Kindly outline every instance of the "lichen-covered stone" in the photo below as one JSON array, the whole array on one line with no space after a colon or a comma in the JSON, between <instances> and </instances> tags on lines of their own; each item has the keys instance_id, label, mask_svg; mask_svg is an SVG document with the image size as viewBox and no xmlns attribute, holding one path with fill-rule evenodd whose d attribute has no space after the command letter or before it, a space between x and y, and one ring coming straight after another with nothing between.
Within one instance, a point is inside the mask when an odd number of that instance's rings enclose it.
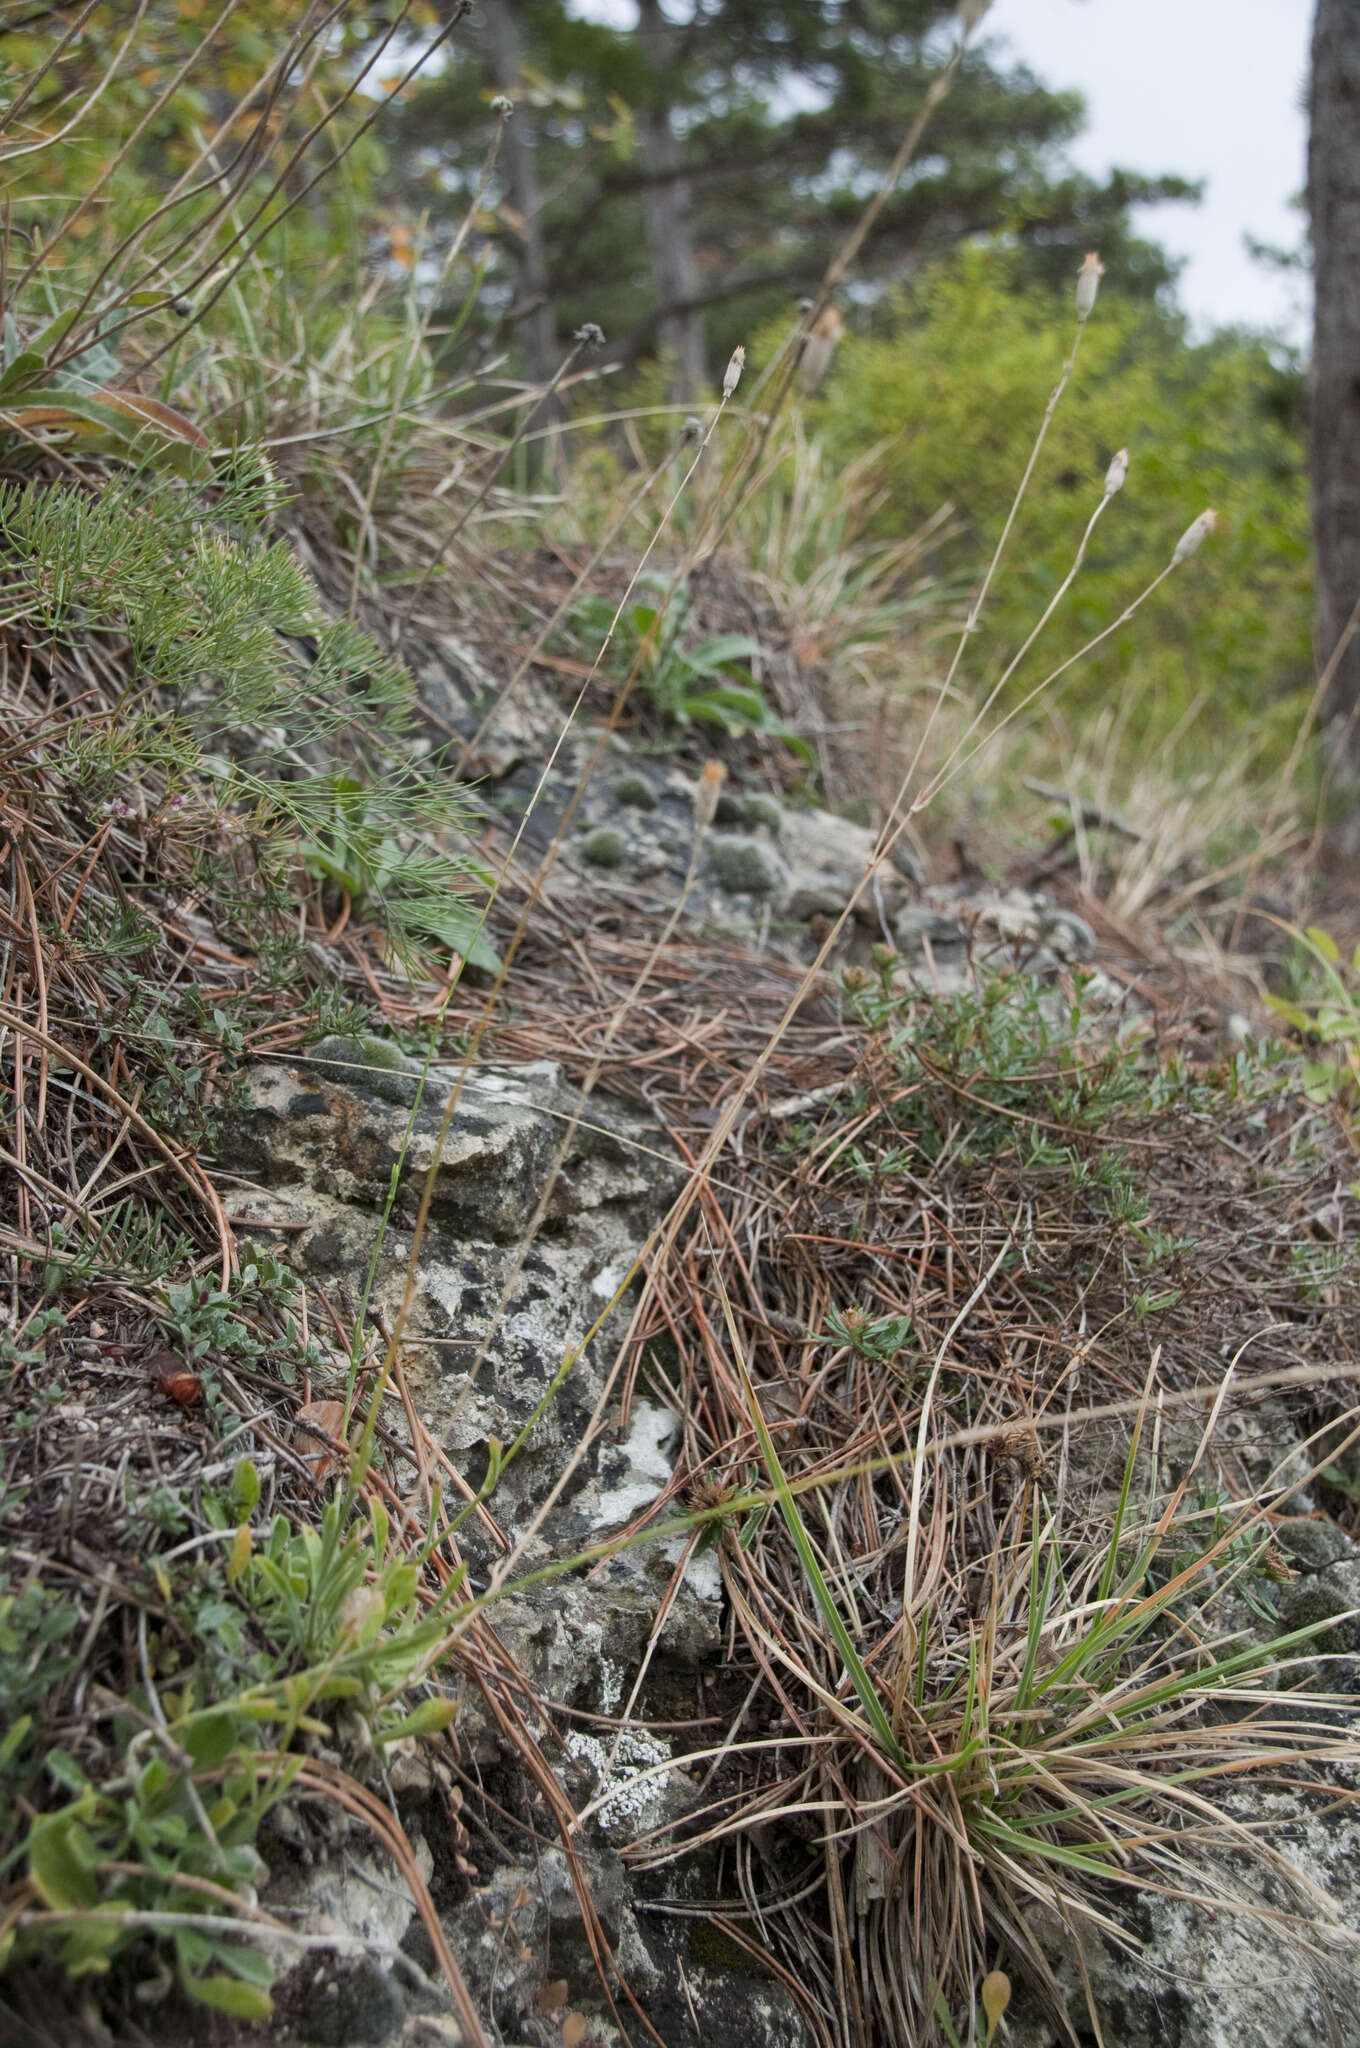
<instances>
[{"instance_id":1,"label":"lichen-covered stone","mask_svg":"<svg viewBox=\"0 0 1360 2048\"><path fill-rule=\"evenodd\" d=\"M415 1102L423 1066L393 1043L369 1033L333 1034L314 1043L307 1051L306 1062L324 1078L345 1082L387 1101L408 1106Z\"/></svg>"},{"instance_id":2,"label":"lichen-covered stone","mask_svg":"<svg viewBox=\"0 0 1360 2048\"><path fill-rule=\"evenodd\" d=\"M581 853L583 858L592 865L603 869L615 869L623 865L626 857L627 847L623 834L614 828L602 825L590 833L581 843Z\"/></svg>"},{"instance_id":3,"label":"lichen-covered stone","mask_svg":"<svg viewBox=\"0 0 1360 2048\"><path fill-rule=\"evenodd\" d=\"M778 802L766 793L757 791L750 794L745 798L745 823L749 826L762 826L778 838L782 830L784 813Z\"/></svg>"},{"instance_id":4,"label":"lichen-covered stone","mask_svg":"<svg viewBox=\"0 0 1360 2048\"><path fill-rule=\"evenodd\" d=\"M1044 906L1040 912L1040 929L1049 948L1062 961L1087 962L1094 958L1096 947L1095 935L1088 923L1075 913L1051 906Z\"/></svg>"},{"instance_id":5,"label":"lichen-covered stone","mask_svg":"<svg viewBox=\"0 0 1360 2048\"><path fill-rule=\"evenodd\" d=\"M785 868L776 854L760 841L736 836L715 835L710 838L707 849L709 866L721 886L731 894L773 898L781 893L787 878Z\"/></svg>"},{"instance_id":6,"label":"lichen-covered stone","mask_svg":"<svg viewBox=\"0 0 1360 2048\"><path fill-rule=\"evenodd\" d=\"M876 835L867 827L827 812L786 810L781 813L781 849L791 871L787 907L789 916L802 922L816 915L838 917L851 902L869 870L874 854ZM907 885L901 873L888 862L881 862L855 902L855 920L867 927L888 926L905 897Z\"/></svg>"},{"instance_id":7,"label":"lichen-covered stone","mask_svg":"<svg viewBox=\"0 0 1360 2048\"><path fill-rule=\"evenodd\" d=\"M905 956L920 953L927 941L932 950L958 948L966 944L967 932L958 917L930 906L917 904L908 906L899 912L893 927L895 943Z\"/></svg>"},{"instance_id":8,"label":"lichen-covered stone","mask_svg":"<svg viewBox=\"0 0 1360 2048\"><path fill-rule=\"evenodd\" d=\"M658 799L649 782L640 774L627 774L616 779L613 785L613 795L617 803L650 812L657 809Z\"/></svg>"},{"instance_id":9,"label":"lichen-covered stone","mask_svg":"<svg viewBox=\"0 0 1360 2048\"><path fill-rule=\"evenodd\" d=\"M393 1167L405 1147L392 1224L377 1257L373 1309L391 1322L404 1295L412 1225L426 1171L435 1162L434 1192L408 1323L407 1382L424 1421L473 1486L481 1481L490 1440L511 1441L536 1412L565 1359L571 1367L496 1489L495 1514L510 1532L523 1525L555 1483L594 1410L627 1310L609 1312L653 1227L682 1182L663 1131L646 1118L598 1095L587 1106L547 1062L515 1069L480 1068L464 1079L447 1134L439 1135L455 1069L433 1067L418 1111L378 1094L367 1067L339 1082L321 1065L251 1068L245 1078L246 1103L224 1137L222 1160L256 1181L237 1197L246 1214L272 1214L289 1223L292 1256L329 1291L339 1282L357 1299L372 1260ZM549 1693L599 1711L607 1661L619 1670L640 1656L675 1559L656 1545L626 1552L590 1583L543 1587L503 1605L503 1628L526 1669ZM669 1479L674 1418L658 1412L651 1436L594 1453L546 1534L553 1554L570 1554L618 1525L610 1499L643 1503ZM713 1646L719 1606L717 1581L697 1570L688 1577L668 1619L665 1642L700 1656ZM560 1170L534 1243L524 1242L560 1153ZM652 1406L643 1399L634 1413L650 1428ZM474 1563L480 1538L473 1523L466 1538Z\"/></svg>"}]
</instances>

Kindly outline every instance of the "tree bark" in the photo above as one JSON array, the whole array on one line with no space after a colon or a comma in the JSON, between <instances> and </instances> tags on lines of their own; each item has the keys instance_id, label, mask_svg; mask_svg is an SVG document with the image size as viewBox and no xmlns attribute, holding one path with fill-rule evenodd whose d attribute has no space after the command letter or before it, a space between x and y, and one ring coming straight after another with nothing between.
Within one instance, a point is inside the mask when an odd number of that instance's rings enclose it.
<instances>
[{"instance_id":1,"label":"tree bark","mask_svg":"<svg viewBox=\"0 0 1360 2048\"><path fill-rule=\"evenodd\" d=\"M541 219L541 200L533 152L525 131L526 115L518 108L507 124L500 148L512 202L522 224L519 237L520 308L509 316L520 331L530 378L536 383L547 383L557 365L558 353L555 313L551 298ZM521 56L518 32L510 0L482 0L486 21L492 73L499 91L515 101L520 83Z\"/></svg>"},{"instance_id":2,"label":"tree bark","mask_svg":"<svg viewBox=\"0 0 1360 2048\"><path fill-rule=\"evenodd\" d=\"M1320 665L1330 661L1360 596L1360 0L1317 0L1312 48L1308 198L1315 271L1314 337L1310 407L1310 447L1317 584L1317 653ZM1334 673L1322 711L1338 771L1353 800L1360 797L1360 638L1353 636ZM1360 801L1341 836L1360 850Z\"/></svg>"},{"instance_id":3,"label":"tree bark","mask_svg":"<svg viewBox=\"0 0 1360 2048\"><path fill-rule=\"evenodd\" d=\"M646 172L657 182L648 185L644 196L652 271L658 302L665 311L659 327L660 346L671 355L674 371L674 394L680 402L696 401L707 381L702 314L696 309L701 293L692 235L689 186L682 173L682 154L664 92L665 73L676 59L675 32L662 13L659 0L638 0L638 36L656 81L654 94L638 125Z\"/></svg>"}]
</instances>

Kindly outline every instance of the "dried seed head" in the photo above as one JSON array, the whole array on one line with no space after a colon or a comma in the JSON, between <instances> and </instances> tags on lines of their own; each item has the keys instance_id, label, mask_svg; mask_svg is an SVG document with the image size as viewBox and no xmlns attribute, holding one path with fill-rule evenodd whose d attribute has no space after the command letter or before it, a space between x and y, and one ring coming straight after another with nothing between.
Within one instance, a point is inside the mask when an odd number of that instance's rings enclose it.
<instances>
[{"instance_id":1,"label":"dried seed head","mask_svg":"<svg viewBox=\"0 0 1360 2048\"><path fill-rule=\"evenodd\" d=\"M1004 1430L986 1441L984 1446L998 1465L1015 1464L1027 1480L1036 1480L1045 1476L1046 1466L1037 1436L1032 1427L1021 1424Z\"/></svg>"},{"instance_id":2,"label":"dried seed head","mask_svg":"<svg viewBox=\"0 0 1360 2048\"><path fill-rule=\"evenodd\" d=\"M1094 307L1104 267L1098 253L1093 251L1084 257L1078 276L1076 288L1076 308L1079 321L1084 322Z\"/></svg>"},{"instance_id":3,"label":"dried seed head","mask_svg":"<svg viewBox=\"0 0 1360 2048\"><path fill-rule=\"evenodd\" d=\"M1010 2003L1012 1988L1010 1978L1000 1969L991 1971L983 1980L980 1989L981 2001L987 2021L987 2037L990 2041Z\"/></svg>"},{"instance_id":4,"label":"dried seed head","mask_svg":"<svg viewBox=\"0 0 1360 2048\"><path fill-rule=\"evenodd\" d=\"M1106 473L1104 485L1105 497L1111 497L1122 488L1127 476L1129 461L1128 449L1118 450L1112 459Z\"/></svg>"},{"instance_id":5,"label":"dried seed head","mask_svg":"<svg viewBox=\"0 0 1360 2048\"><path fill-rule=\"evenodd\" d=\"M844 332L845 323L841 314L835 307L827 307L813 325L804 348L800 363L800 377L803 390L809 395L815 394L825 377L836 348Z\"/></svg>"},{"instance_id":6,"label":"dried seed head","mask_svg":"<svg viewBox=\"0 0 1360 2048\"><path fill-rule=\"evenodd\" d=\"M694 797L695 830L701 833L711 824L727 771L723 763L716 760L710 760L705 763Z\"/></svg>"},{"instance_id":7,"label":"dried seed head","mask_svg":"<svg viewBox=\"0 0 1360 2048\"><path fill-rule=\"evenodd\" d=\"M1195 554L1206 538L1214 532L1220 522L1220 516L1214 508L1208 508L1197 517L1186 530L1178 542L1172 556L1172 566L1177 566Z\"/></svg>"},{"instance_id":8,"label":"dried seed head","mask_svg":"<svg viewBox=\"0 0 1360 2048\"><path fill-rule=\"evenodd\" d=\"M492 112L503 120L509 119L514 111L514 104L510 98L502 93L492 97L490 104Z\"/></svg>"},{"instance_id":9,"label":"dried seed head","mask_svg":"<svg viewBox=\"0 0 1360 2048\"><path fill-rule=\"evenodd\" d=\"M605 336L603 330L594 322L586 322L574 332L573 339L580 348L596 352L605 345Z\"/></svg>"},{"instance_id":10,"label":"dried seed head","mask_svg":"<svg viewBox=\"0 0 1360 2048\"><path fill-rule=\"evenodd\" d=\"M702 438L704 431L704 423L702 418L697 415L691 414L686 417L682 426L682 438L686 441L693 442Z\"/></svg>"},{"instance_id":11,"label":"dried seed head","mask_svg":"<svg viewBox=\"0 0 1360 2048\"><path fill-rule=\"evenodd\" d=\"M960 26L960 40L966 40L973 30L981 21L990 7L992 0L959 0L957 12Z\"/></svg>"},{"instance_id":12,"label":"dried seed head","mask_svg":"<svg viewBox=\"0 0 1360 2048\"><path fill-rule=\"evenodd\" d=\"M729 399L735 392L739 384L745 361L746 351L744 346L738 345L734 350L727 366L723 380L722 393L724 400Z\"/></svg>"}]
</instances>

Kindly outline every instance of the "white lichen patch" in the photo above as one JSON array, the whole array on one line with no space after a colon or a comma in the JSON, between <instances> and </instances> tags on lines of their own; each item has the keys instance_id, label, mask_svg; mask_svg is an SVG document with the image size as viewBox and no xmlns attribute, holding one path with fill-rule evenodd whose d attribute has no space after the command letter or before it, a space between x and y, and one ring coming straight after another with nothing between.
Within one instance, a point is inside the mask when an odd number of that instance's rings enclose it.
<instances>
[{"instance_id":1,"label":"white lichen patch","mask_svg":"<svg viewBox=\"0 0 1360 2048\"><path fill-rule=\"evenodd\" d=\"M606 1716L612 1715L622 1698L623 1684L623 1674L620 1667L602 1655L598 1660L597 1669L598 1673L597 1688L599 1711Z\"/></svg>"},{"instance_id":2,"label":"white lichen patch","mask_svg":"<svg viewBox=\"0 0 1360 2048\"><path fill-rule=\"evenodd\" d=\"M655 1768L673 1761L670 1746L641 1729L625 1729L618 1737L607 1742L574 1729L566 1734L566 1747L574 1759L593 1774L597 1787L595 1817L606 1831L634 1834L648 1823L664 1804L668 1775Z\"/></svg>"},{"instance_id":3,"label":"white lichen patch","mask_svg":"<svg viewBox=\"0 0 1360 2048\"><path fill-rule=\"evenodd\" d=\"M594 1295L603 1300L610 1300L625 1282L631 1269L631 1263L619 1262L605 1265L597 1274L591 1282L591 1290Z\"/></svg>"},{"instance_id":4,"label":"white lichen patch","mask_svg":"<svg viewBox=\"0 0 1360 2048\"><path fill-rule=\"evenodd\" d=\"M601 1493L598 1518L601 1527L615 1528L626 1524L650 1504L672 1475L670 1448L678 1432L678 1419L672 1411L645 1400L635 1403L629 1436L620 1450L621 1473L615 1484Z\"/></svg>"},{"instance_id":5,"label":"white lichen patch","mask_svg":"<svg viewBox=\"0 0 1360 2048\"><path fill-rule=\"evenodd\" d=\"M673 1447L679 1432L679 1419L671 1410L643 1399L634 1405L630 1435L618 1449L612 1484L602 1490L595 1524L606 1531L624 1526L648 1508L672 1477ZM701 1600L716 1602L722 1594L721 1576L715 1556L707 1551L693 1553L685 1574L687 1582ZM677 1563L685 1546L684 1537L670 1537L659 1549L667 1564Z\"/></svg>"}]
</instances>

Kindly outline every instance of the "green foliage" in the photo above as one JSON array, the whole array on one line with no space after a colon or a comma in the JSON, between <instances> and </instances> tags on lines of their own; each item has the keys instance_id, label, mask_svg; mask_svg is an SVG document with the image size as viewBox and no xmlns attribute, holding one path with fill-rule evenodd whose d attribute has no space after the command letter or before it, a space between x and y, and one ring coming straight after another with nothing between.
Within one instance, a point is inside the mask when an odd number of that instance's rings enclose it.
<instances>
[{"instance_id":1,"label":"green foliage","mask_svg":"<svg viewBox=\"0 0 1360 2048\"><path fill-rule=\"evenodd\" d=\"M1145 1208L1116 1133L1191 1089L1181 1068L1144 1059L1142 1039L1111 1037L1107 1022L1086 998L1089 978L1075 977L1073 998L1067 1002L1027 976L995 976L925 1004L894 986L891 959L885 959L877 985L853 969L846 980L856 1014L880 1030L903 1091L890 1112L892 1128L909 1143L899 1150L903 1165L916 1154L933 1161L946 1152L964 1163L1018 1155L1029 1168L1059 1170L1076 1187L1089 1186L1112 1215L1139 1221ZM899 1154L879 1140L873 1170L892 1174Z\"/></svg>"},{"instance_id":2,"label":"green foliage","mask_svg":"<svg viewBox=\"0 0 1360 2048\"><path fill-rule=\"evenodd\" d=\"M759 659L762 649L748 634L727 633L687 646L691 607L687 591L676 590L664 607L644 602L627 605L609 643L609 669L616 682L637 670L634 686L666 729L701 722L732 736L755 732L778 738L805 758L811 758L806 743L794 736L772 712L746 664ZM591 596L580 599L573 609L569 631L580 650L593 659L609 634L615 608L606 598Z\"/></svg>"},{"instance_id":3,"label":"green foliage","mask_svg":"<svg viewBox=\"0 0 1360 2048\"><path fill-rule=\"evenodd\" d=\"M1344 960L1336 940L1324 928L1312 926L1294 934L1294 952L1289 965L1289 993L1267 993L1266 1003L1316 1051L1302 1064L1302 1084L1310 1100L1321 1103L1339 1098L1352 1108L1360 1098L1360 944L1355 947L1349 961Z\"/></svg>"},{"instance_id":4,"label":"green foliage","mask_svg":"<svg viewBox=\"0 0 1360 2048\"><path fill-rule=\"evenodd\" d=\"M220 1362L252 1363L268 1353L273 1356L275 1372L288 1384L294 1380L299 1364L313 1368L320 1365L320 1354L303 1346L298 1313L301 1284L294 1270L268 1248L250 1248L225 1291L206 1275L195 1274L183 1281L166 1283L158 1290L165 1333L190 1368L205 1375L210 1395L212 1391L212 1369ZM261 1335L255 1324L265 1311L273 1311L282 1327L282 1341Z\"/></svg>"},{"instance_id":5,"label":"green foliage","mask_svg":"<svg viewBox=\"0 0 1360 2048\"><path fill-rule=\"evenodd\" d=\"M583 18L569 0L530 0L514 10L523 63L514 116L538 166L549 295L563 336L586 318L597 319L630 359L657 353L659 336L648 199L659 119L670 121L690 177L687 209L714 363L771 318L789 322L797 295L819 280L918 112L954 31L952 0L905 0L851 8L815 0L723 0L690 29L669 9L675 29L657 49L642 31ZM885 205L856 265L869 289L966 235L1004 229L1016 238L1028 269L1048 277L1074 270L1084 248L1101 246L1114 273L1154 289L1170 280L1166 257L1130 232L1129 208L1143 199L1190 197L1185 181L1115 173L1102 185L1063 166L1059 151L1081 124L1081 101L994 61L984 44L974 48L933 125L930 156ZM443 221L459 214L481 171L481 109L502 84L474 48L466 60L424 80L398 118L386 186L396 206ZM521 238L517 212L505 205L489 220L491 304L512 297Z\"/></svg>"},{"instance_id":6,"label":"green foliage","mask_svg":"<svg viewBox=\"0 0 1360 2048\"><path fill-rule=\"evenodd\" d=\"M1184 1584L1179 1603L1187 1612L1204 1606L1223 1585L1230 1584L1252 1614L1267 1628L1278 1629L1281 1617L1268 1588L1281 1577L1269 1529L1261 1524L1244 1525L1239 1508L1220 1488L1201 1482L1196 1489L1192 1505L1178 1524L1175 1541L1162 1547L1148 1567L1148 1583L1161 1588L1175 1579Z\"/></svg>"},{"instance_id":7,"label":"green foliage","mask_svg":"<svg viewBox=\"0 0 1360 2048\"><path fill-rule=\"evenodd\" d=\"M876 1363L896 1363L905 1352L914 1360L916 1350L910 1318L903 1316L871 1317L861 1310L839 1310L833 1307L828 1311L825 1328L827 1341L846 1346L857 1355Z\"/></svg>"},{"instance_id":8,"label":"green foliage","mask_svg":"<svg viewBox=\"0 0 1360 2048\"><path fill-rule=\"evenodd\" d=\"M379 785L367 787L353 777L332 776L308 794L315 806L299 849L310 870L344 890L361 913L371 909L381 916L394 940L413 951L431 940L461 953L473 966L494 972L501 961L484 933L482 916L462 898L470 877L486 878L466 860L435 847L412 847L409 836L412 815L431 805L432 785L390 773Z\"/></svg>"},{"instance_id":9,"label":"green foliage","mask_svg":"<svg viewBox=\"0 0 1360 2048\"><path fill-rule=\"evenodd\" d=\"M101 3L54 21L36 10L0 40L0 68L7 101L21 103L9 125L14 147L0 173L17 243L10 256L5 355L6 396L38 404L40 386L79 414L88 404L98 425L110 408L109 385L124 383L129 344L161 361L225 299L234 317L249 317L236 276L273 235L287 231L296 287L317 303L355 224L355 208L382 160L368 131L375 83L347 99L344 91L378 54L377 24L366 9L349 10L338 23L302 0L244 0L227 11L193 0L150 6L138 17L134 36L119 0ZM324 152L331 165L345 161L345 181L332 179L299 208L298 150L316 123L318 100L331 102ZM160 428L190 443L198 429L181 418ZM56 57L35 97L25 87ZM113 429L131 416L114 400ZM250 370L250 356L241 349L237 369ZM267 94L257 88L277 66Z\"/></svg>"},{"instance_id":10,"label":"green foliage","mask_svg":"<svg viewBox=\"0 0 1360 2048\"><path fill-rule=\"evenodd\" d=\"M35 946L55 967L39 1008L52 1040L51 1128L72 1089L61 1051L75 990L77 1043L179 1162L199 1151L275 991L300 1025L316 975L298 901L342 893L409 955L440 945L495 966L469 898L486 880L466 853L466 801L438 763L413 760L413 684L401 666L322 598L284 526L289 492L261 450L221 445L235 431L313 430L321 446L293 468L335 474L370 447L364 515L345 534L362 545L368 512L400 483L410 412L433 388L415 280L380 310L362 275L371 248L362 199L377 158L364 132L380 101L363 68L396 20L391 9L166 0L131 17L116 4L35 13L0 45L8 149L0 174L5 307L0 329L0 610L12 644L36 652L50 696L14 699L14 732L87 863L63 923L35 890ZM85 1123L65 1124L70 1203L42 1207L22 1275L42 1293L0 1331L9 1389L7 1455L33 1453L3 1500L32 1568L0 1572L0 1861L28 1923L0 1936L0 1967L25 1956L84 1978L161 1942L190 1996L240 2021L267 2017L271 1965L243 1934L263 1870L253 1845L262 1818L304 1767L307 1741L363 1756L448 1726L453 1703L428 1695L424 1668L449 1625L428 1594L429 1545L390 1543L386 1514L346 1482L320 1513L262 1516L262 1477L247 1458L214 1486L211 1438L242 1426L222 1384L232 1369L286 1384L325 1365L306 1337L298 1277L274 1252L240 1244L240 1268L223 1287L159 1183L118 1156L133 1113L106 1153L79 1167ZM158 1324L187 1382L186 1460L167 1482L137 1490L124 1470L109 1489L114 1559L82 1608L91 1578L52 1564L29 1498L72 1364L106 1336L88 1306L111 1297L148 1335ZM195 986L192 949L161 920L191 899L207 903L217 956L246 971ZM355 1021L349 998L323 990L312 1019L320 1030ZM419 5L386 67L409 61L434 15ZM75 1450L66 1513L72 1529L93 1498ZM83 1338L65 1357L49 1339L69 1318ZM347 174L317 187L318 160Z\"/></svg>"},{"instance_id":11,"label":"green foliage","mask_svg":"<svg viewBox=\"0 0 1360 2048\"><path fill-rule=\"evenodd\" d=\"M454 1702L435 1695L413 1704L410 1694L448 1630L447 1615L420 1599L425 1553L391 1545L387 1514L377 1503L357 1521L347 1491L328 1503L315 1527L294 1528L279 1515L257 1549L249 1518L262 1494L255 1466L243 1458L210 1519L232 1538L224 1564L152 1565L162 1598L177 1620L163 1635L142 1629L143 1685L114 1717L115 1768L96 1785L66 1751L49 1751L41 1768L66 1801L25 1821L20 1841L30 1883L50 1918L18 1941L19 1954L40 1946L74 1976L105 1973L119 1954L157 1928L171 1944L182 1986L193 1998L243 2019L267 2017L273 1966L229 1925L252 1896L263 1869L253 1846L262 1818L293 1782L303 1758L294 1748L306 1734L326 1736L366 1750L436 1733L453 1720ZM79 1615L34 1583L19 1594L0 1593L0 1700L13 1724L0 1753L0 1799L7 1801L37 1777L28 1714L71 1668L67 1646Z\"/></svg>"},{"instance_id":12,"label":"green foliage","mask_svg":"<svg viewBox=\"0 0 1360 2048\"><path fill-rule=\"evenodd\" d=\"M0 1572L0 1731L0 1840L13 1824L13 1800L30 1787L39 1765L33 1738L38 1714L73 1668L71 1639L80 1622L80 1609L71 1601L58 1597L35 1575L20 1585L11 1571Z\"/></svg>"},{"instance_id":13,"label":"green foliage","mask_svg":"<svg viewBox=\"0 0 1360 2048\"><path fill-rule=\"evenodd\" d=\"M101 1280L115 1280L126 1285L157 1281L182 1268L194 1251L190 1239L166 1229L163 1218L135 1196L128 1196L95 1218L80 1217L69 1225L55 1221L50 1228L43 1289L48 1295L85 1289Z\"/></svg>"},{"instance_id":14,"label":"green foliage","mask_svg":"<svg viewBox=\"0 0 1360 2048\"><path fill-rule=\"evenodd\" d=\"M1194 346L1158 308L1106 290L1096 305L961 676L979 697L1020 646L1067 572L1115 450L1130 449L1129 479L1100 522L1075 586L1007 689L1012 703L1116 618L1164 567L1187 524L1210 504L1224 517L1221 530L1122 630L1057 685L1064 706L1084 713L1115 700L1127 707L1127 737L1136 741L1203 714L1206 739L1228 725L1269 738L1288 728L1311 672L1308 514L1298 370L1279 366L1265 343L1229 333ZM996 245L971 248L924 271L864 337L848 337L815 417L835 463L846 464L876 446L874 472L884 497L874 528L882 535L911 533L944 505L954 507L961 530L940 549L941 566L976 583L997 540L1075 329L1070 290L1020 284L1014 259Z\"/></svg>"},{"instance_id":15,"label":"green foliage","mask_svg":"<svg viewBox=\"0 0 1360 2048\"><path fill-rule=\"evenodd\" d=\"M130 721L116 718L77 736L68 767L73 782L92 796L141 770L156 768L172 780L162 817L172 828L191 777L210 776L224 813L250 811L277 859L299 856L386 923L395 943L411 952L433 941L494 967L496 958L465 895L484 875L468 858L436 842L466 831L467 809L460 786L395 761L395 750L408 736L413 700L409 676L352 624L326 618L290 544L265 537L272 496L249 461L238 461L205 493L139 475L111 478L97 497L74 485L0 485L0 537L9 553L9 611L57 640L116 635L128 645ZM132 949L129 935L105 935L104 950Z\"/></svg>"}]
</instances>

